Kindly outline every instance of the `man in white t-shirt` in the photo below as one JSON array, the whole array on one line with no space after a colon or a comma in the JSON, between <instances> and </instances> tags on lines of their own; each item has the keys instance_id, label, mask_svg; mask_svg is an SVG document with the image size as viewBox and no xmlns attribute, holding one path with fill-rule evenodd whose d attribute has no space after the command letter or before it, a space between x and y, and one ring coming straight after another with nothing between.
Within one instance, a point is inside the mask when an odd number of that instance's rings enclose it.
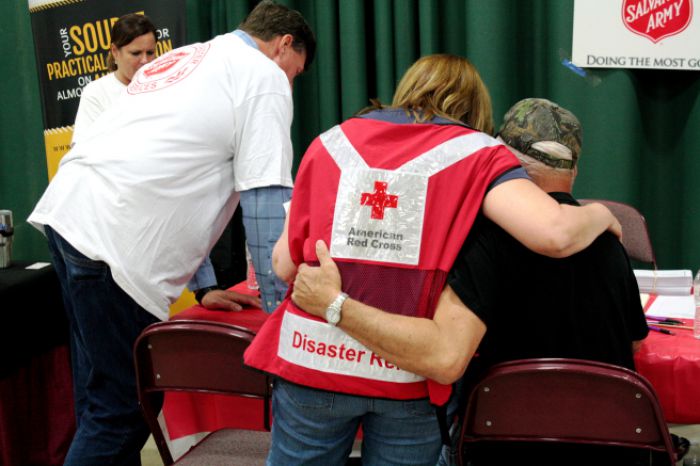
<instances>
[{"instance_id":1,"label":"man in white t-shirt","mask_svg":"<svg viewBox=\"0 0 700 466\"><path fill-rule=\"evenodd\" d=\"M28 221L46 233L77 346L73 363L74 370L86 374L87 384L78 402L86 406L64 464L139 464L139 452L149 433L137 403L131 348L138 334L150 323L168 318L168 306L174 302L225 228L240 198L249 223L246 228L255 228L266 212L245 208L260 198L267 199L266 210L276 209L284 218L283 205L291 191L292 150L290 128L293 114L291 88L294 78L310 66L315 52L315 36L300 13L265 0L255 8L237 30L211 40L178 48L145 65L135 74L124 96L102 115L62 161L58 171ZM282 231L282 224L264 231L271 246Z\"/></svg>"}]
</instances>

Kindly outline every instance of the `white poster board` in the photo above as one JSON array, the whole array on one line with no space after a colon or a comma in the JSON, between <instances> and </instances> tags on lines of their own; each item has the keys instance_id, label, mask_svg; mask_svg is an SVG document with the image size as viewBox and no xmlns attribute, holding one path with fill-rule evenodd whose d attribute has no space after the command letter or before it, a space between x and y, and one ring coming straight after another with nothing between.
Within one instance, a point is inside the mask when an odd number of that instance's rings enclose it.
<instances>
[{"instance_id":1,"label":"white poster board","mask_svg":"<svg viewBox=\"0 0 700 466\"><path fill-rule=\"evenodd\" d=\"M574 9L572 62L582 68L642 68L700 70L700 20L697 16L692 0L575 0Z\"/></svg>"}]
</instances>

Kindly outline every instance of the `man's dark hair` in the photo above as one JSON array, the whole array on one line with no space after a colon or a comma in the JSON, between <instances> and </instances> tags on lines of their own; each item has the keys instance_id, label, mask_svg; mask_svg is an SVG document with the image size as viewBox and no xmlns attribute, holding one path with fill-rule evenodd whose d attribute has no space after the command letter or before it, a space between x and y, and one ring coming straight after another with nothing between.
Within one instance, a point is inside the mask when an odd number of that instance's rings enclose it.
<instances>
[{"instance_id":1,"label":"man's dark hair","mask_svg":"<svg viewBox=\"0 0 700 466\"><path fill-rule=\"evenodd\" d=\"M239 27L243 31L264 41L268 41L277 36L288 34L293 36L292 47L298 52L306 51L304 70L308 70L315 56L316 40L311 28L301 14L297 11L269 0L263 0L253 9Z\"/></svg>"}]
</instances>

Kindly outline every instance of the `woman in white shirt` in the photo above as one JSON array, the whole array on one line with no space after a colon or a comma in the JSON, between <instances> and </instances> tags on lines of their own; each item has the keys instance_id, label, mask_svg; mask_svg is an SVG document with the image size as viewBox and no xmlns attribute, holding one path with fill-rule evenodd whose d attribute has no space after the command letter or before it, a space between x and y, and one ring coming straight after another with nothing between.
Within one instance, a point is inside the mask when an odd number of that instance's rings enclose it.
<instances>
[{"instance_id":1,"label":"woman in white shirt","mask_svg":"<svg viewBox=\"0 0 700 466\"><path fill-rule=\"evenodd\" d=\"M128 14L119 18L112 27L110 49L107 60L108 69L112 72L92 82L83 88L80 102L74 125L73 144L78 141L81 136L104 111L109 108L130 82L136 71L145 64L150 62L155 58L156 36L156 30L154 25L147 16L138 14Z\"/></svg>"}]
</instances>

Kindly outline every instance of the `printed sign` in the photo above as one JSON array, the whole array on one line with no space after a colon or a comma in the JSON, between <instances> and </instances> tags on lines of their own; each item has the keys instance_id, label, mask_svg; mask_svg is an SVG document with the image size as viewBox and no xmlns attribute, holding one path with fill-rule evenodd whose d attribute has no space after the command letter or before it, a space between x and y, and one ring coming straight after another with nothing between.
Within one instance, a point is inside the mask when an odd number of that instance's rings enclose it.
<instances>
[{"instance_id":1,"label":"printed sign","mask_svg":"<svg viewBox=\"0 0 700 466\"><path fill-rule=\"evenodd\" d=\"M121 0L117 2L108 2L97 0L28 0L34 38L43 112L45 146L50 179L56 171L61 157L68 151L72 137L72 129L83 88L89 83L108 73L107 59L111 41L111 28L120 16L129 13L147 14L156 26L157 43L156 52L157 56L183 45L185 37L185 0Z\"/></svg>"},{"instance_id":2,"label":"printed sign","mask_svg":"<svg viewBox=\"0 0 700 466\"><path fill-rule=\"evenodd\" d=\"M623 0L623 23L632 32L646 37L655 43L667 37L675 35L686 29L692 17L692 0Z\"/></svg>"},{"instance_id":3,"label":"printed sign","mask_svg":"<svg viewBox=\"0 0 700 466\"><path fill-rule=\"evenodd\" d=\"M422 239L422 230L429 177L421 174L375 169L357 169L342 171L338 189L331 241L331 254L335 257L414 265L418 263Z\"/></svg>"},{"instance_id":4,"label":"printed sign","mask_svg":"<svg viewBox=\"0 0 700 466\"><path fill-rule=\"evenodd\" d=\"M700 24L695 15L693 0L575 0L572 61L577 66L587 68L647 68L700 70Z\"/></svg>"}]
</instances>

